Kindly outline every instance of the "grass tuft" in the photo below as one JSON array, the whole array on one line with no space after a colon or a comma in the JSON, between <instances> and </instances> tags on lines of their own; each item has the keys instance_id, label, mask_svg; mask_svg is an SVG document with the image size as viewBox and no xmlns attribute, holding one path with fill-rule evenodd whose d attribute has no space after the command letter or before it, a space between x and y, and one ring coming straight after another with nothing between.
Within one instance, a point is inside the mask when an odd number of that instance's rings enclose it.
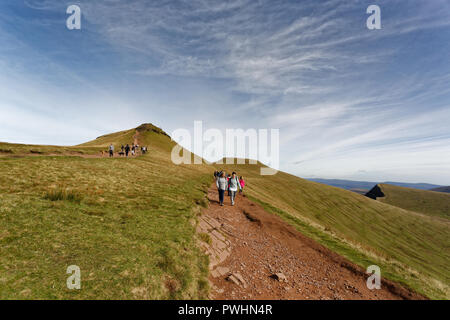
<instances>
[{"instance_id":1,"label":"grass tuft","mask_svg":"<svg viewBox=\"0 0 450 320\"><path fill-rule=\"evenodd\" d=\"M83 196L79 193L73 190L68 189L64 188L58 188L54 189L48 190L44 193L44 199L52 201L67 201L76 203L80 203L83 198Z\"/></svg>"},{"instance_id":2,"label":"grass tuft","mask_svg":"<svg viewBox=\"0 0 450 320\"><path fill-rule=\"evenodd\" d=\"M199 233L199 236L200 240L201 240L206 243L210 245L212 241L210 236L208 235L210 234L204 233Z\"/></svg>"}]
</instances>

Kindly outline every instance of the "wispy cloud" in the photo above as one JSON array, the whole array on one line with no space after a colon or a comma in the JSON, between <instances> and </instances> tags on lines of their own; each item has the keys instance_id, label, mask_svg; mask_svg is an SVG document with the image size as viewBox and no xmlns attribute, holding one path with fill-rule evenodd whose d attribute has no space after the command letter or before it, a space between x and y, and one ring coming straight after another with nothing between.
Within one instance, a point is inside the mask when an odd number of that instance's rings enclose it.
<instances>
[{"instance_id":1,"label":"wispy cloud","mask_svg":"<svg viewBox=\"0 0 450 320\"><path fill-rule=\"evenodd\" d=\"M57 120L70 114L74 128L89 124L89 130L110 130L137 122L153 121L169 131L180 126L190 126L193 120L204 120L208 127L281 128L282 168L304 176L351 176L356 172L372 175L401 173L407 179L407 169L419 173L426 181L428 170L437 183L450 183L448 174L435 175L438 169L449 169L444 159L448 153L450 82L450 5L447 0L423 1L377 0L382 10L382 29L370 31L365 27L366 7L374 1L348 0L304 1L198 0L150 1L130 0L76 1L83 10L83 30L73 34L64 29L66 2L54 0L28 0L17 4L2 4L0 16L0 66L13 80L0 76L0 108L8 112L19 111L2 122L21 129L20 118L51 126L45 119ZM52 112L60 109L60 117Z\"/></svg>"}]
</instances>

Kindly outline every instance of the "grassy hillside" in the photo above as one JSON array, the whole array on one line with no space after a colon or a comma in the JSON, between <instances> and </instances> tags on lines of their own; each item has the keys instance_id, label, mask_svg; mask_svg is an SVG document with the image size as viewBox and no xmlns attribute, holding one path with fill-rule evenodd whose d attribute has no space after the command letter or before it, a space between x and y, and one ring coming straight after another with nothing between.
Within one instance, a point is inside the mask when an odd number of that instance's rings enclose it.
<instances>
[{"instance_id":1,"label":"grassy hillside","mask_svg":"<svg viewBox=\"0 0 450 320\"><path fill-rule=\"evenodd\" d=\"M216 168L223 168L229 172L234 171L246 178L248 187L246 192L250 197L264 205L268 210L281 216L294 225L302 232L335 251L364 267L374 264L381 266L383 275L393 280L401 282L421 293L433 298L450 298L449 286L450 282L450 237L450 225L448 221L436 217L419 214L376 201L352 192L306 180L281 172L273 176L259 176L259 167L246 165L217 165Z\"/></svg>"},{"instance_id":2,"label":"grassy hillside","mask_svg":"<svg viewBox=\"0 0 450 320\"><path fill-rule=\"evenodd\" d=\"M210 170L207 166L183 167L172 165L166 149L172 143L167 136L150 131L142 131L142 140L148 143L151 152L146 156L132 159L85 158L66 156L52 156L9 158L0 158L0 299L22 298L29 299L41 298L60 299L132 299L205 298L207 293L207 260L195 245L195 217L201 205L206 206L204 190L211 184ZM82 290L69 291L66 287L66 268L70 265L77 265L81 268Z\"/></svg>"},{"instance_id":3,"label":"grassy hillside","mask_svg":"<svg viewBox=\"0 0 450 320\"><path fill-rule=\"evenodd\" d=\"M41 298L64 299L92 298L121 299L144 298L158 299L177 298L205 298L207 290L207 260L196 246L195 221L201 206L206 206L205 191L211 183L212 173L215 168L235 170L247 179L246 193L269 211L282 217L305 234L364 267L373 264L380 265L383 276L406 284L419 292L434 298L450 298L449 289L450 278L449 225L446 220L405 210L344 190L309 181L281 172L273 176L260 176L259 165L174 165L170 159L170 151L175 144L168 136L152 125L144 125L139 128L103 136L85 144L72 148L79 150L102 150L112 142L117 148L122 144L132 143L137 134L141 145L149 145L149 155L136 158L87 158L68 156L63 152L58 156L29 156L14 157L24 145L9 145L13 153L0 158L0 299L17 298ZM82 291L69 291L66 287L66 267L73 264L80 266L82 274Z\"/></svg>"},{"instance_id":4,"label":"grassy hillside","mask_svg":"<svg viewBox=\"0 0 450 320\"><path fill-rule=\"evenodd\" d=\"M25 144L15 144L0 142L0 157L12 157L16 158L24 156L28 156L33 155L33 156L48 155L74 155L81 156L98 155L100 152L106 148L83 146L76 146L74 147L70 146L66 147L56 146L29 145Z\"/></svg>"},{"instance_id":5,"label":"grassy hillside","mask_svg":"<svg viewBox=\"0 0 450 320\"><path fill-rule=\"evenodd\" d=\"M387 184L380 184L379 187L385 196L377 199L382 202L408 210L417 212L432 216L440 217L450 219L450 194L400 187L394 186Z\"/></svg>"}]
</instances>

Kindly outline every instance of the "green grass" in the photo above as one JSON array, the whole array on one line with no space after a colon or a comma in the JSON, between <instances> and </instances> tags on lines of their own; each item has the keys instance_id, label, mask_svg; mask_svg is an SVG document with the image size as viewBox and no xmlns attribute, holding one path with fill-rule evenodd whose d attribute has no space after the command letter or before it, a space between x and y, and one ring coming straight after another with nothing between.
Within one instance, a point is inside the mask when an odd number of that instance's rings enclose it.
<instances>
[{"instance_id":1,"label":"green grass","mask_svg":"<svg viewBox=\"0 0 450 320\"><path fill-rule=\"evenodd\" d=\"M390 204L404 209L421 213L432 216L441 217L446 219L450 219L450 194L431 191L400 187L387 184L378 184L385 196L376 199L384 203Z\"/></svg>"},{"instance_id":2,"label":"green grass","mask_svg":"<svg viewBox=\"0 0 450 320\"><path fill-rule=\"evenodd\" d=\"M210 184L210 169L206 167L179 167L172 164L165 151L152 144L153 154L133 159L108 158L89 159L65 156L49 157L0 158L0 299L198 299L207 297L208 258L198 249L196 242L195 221L201 205L197 204L195 199L204 199L206 191ZM68 290L66 286L66 270L69 265L78 265L81 270L82 290ZM147 139L158 141L159 137L149 133Z\"/></svg>"},{"instance_id":3,"label":"green grass","mask_svg":"<svg viewBox=\"0 0 450 320\"><path fill-rule=\"evenodd\" d=\"M201 241L202 241L210 245L212 243L211 236L210 238L209 234L205 233L199 233L198 235Z\"/></svg>"}]
</instances>

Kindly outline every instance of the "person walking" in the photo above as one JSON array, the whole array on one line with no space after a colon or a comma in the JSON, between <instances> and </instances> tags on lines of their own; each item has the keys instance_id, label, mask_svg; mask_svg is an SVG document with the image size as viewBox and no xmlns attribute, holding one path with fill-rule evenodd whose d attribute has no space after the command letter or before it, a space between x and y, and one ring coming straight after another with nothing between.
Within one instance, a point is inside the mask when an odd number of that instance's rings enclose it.
<instances>
[{"instance_id":1,"label":"person walking","mask_svg":"<svg viewBox=\"0 0 450 320\"><path fill-rule=\"evenodd\" d=\"M130 147L128 143L125 147L125 152L127 158L128 156L130 151Z\"/></svg>"},{"instance_id":2,"label":"person walking","mask_svg":"<svg viewBox=\"0 0 450 320\"><path fill-rule=\"evenodd\" d=\"M229 184L231 176L229 173L227 176L228 190L227 189L228 193L228 196L231 196L231 193L229 187L230 189L230 182Z\"/></svg>"},{"instance_id":3,"label":"person walking","mask_svg":"<svg viewBox=\"0 0 450 320\"><path fill-rule=\"evenodd\" d=\"M245 185L245 181L242 176L240 176L239 181L240 186L241 186L240 192L242 195L243 191Z\"/></svg>"},{"instance_id":4,"label":"person walking","mask_svg":"<svg viewBox=\"0 0 450 320\"><path fill-rule=\"evenodd\" d=\"M233 172L231 178L230 176L229 185L229 189L231 201L231 205L234 206L235 202L236 193L238 190L239 188L241 191L241 188L238 177L237 178L236 172Z\"/></svg>"},{"instance_id":5,"label":"person walking","mask_svg":"<svg viewBox=\"0 0 450 320\"><path fill-rule=\"evenodd\" d=\"M114 147L112 143L109 147L109 156L112 157L114 156Z\"/></svg>"},{"instance_id":6,"label":"person walking","mask_svg":"<svg viewBox=\"0 0 450 320\"><path fill-rule=\"evenodd\" d=\"M219 196L219 200L220 206L223 206L224 198L224 194L228 187L227 177L226 179L225 175L226 174L222 172L220 176L216 179L216 185L218 189Z\"/></svg>"}]
</instances>

